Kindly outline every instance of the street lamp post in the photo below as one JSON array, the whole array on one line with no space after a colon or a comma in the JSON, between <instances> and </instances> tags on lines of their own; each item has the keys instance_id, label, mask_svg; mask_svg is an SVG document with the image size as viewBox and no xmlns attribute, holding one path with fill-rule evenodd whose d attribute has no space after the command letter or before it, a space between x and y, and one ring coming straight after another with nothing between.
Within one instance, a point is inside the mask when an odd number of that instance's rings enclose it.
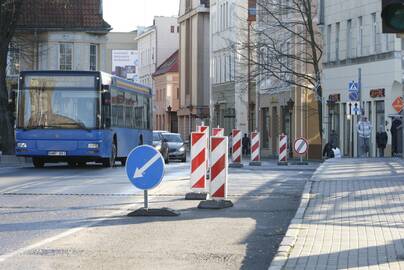
<instances>
[{"instance_id":1,"label":"street lamp post","mask_svg":"<svg viewBox=\"0 0 404 270\"><path fill-rule=\"evenodd\" d=\"M289 114L289 139L290 149L292 149L292 119L294 106L295 102L294 102L291 97L287 102L287 107ZM294 152L290 151L291 154Z\"/></svg>"},{"instance_id":2,"label":"street lamp post","mask_svg":"<svg viewBox=\"0 0 404 270\"><path fill-rule=\"evenodd\" d=\"M168 118L167 116L168 120L167 118L169 128L168 129L171 133L172 131L172 124L171 119L172 121L171 117L172 107L169 105L167 108Z\"/></svg>"}]
</instances>

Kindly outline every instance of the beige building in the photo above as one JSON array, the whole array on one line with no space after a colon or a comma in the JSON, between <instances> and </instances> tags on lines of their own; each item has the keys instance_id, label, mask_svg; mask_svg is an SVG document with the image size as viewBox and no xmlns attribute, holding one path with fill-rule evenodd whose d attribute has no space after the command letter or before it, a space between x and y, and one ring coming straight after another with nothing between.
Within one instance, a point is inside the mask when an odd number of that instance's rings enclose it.
<instances>
[{"instance_id":1,"label":"beige building","mask_svg":"<svg viewBox=\"0 0 404 270\"><path fill-rule=\"evenodd\" d=\"M177 113L179 109L180 102L179 79L179 54L177 50L176 52L163 62L157 69L153 76L155 88L155 94L153 97L153 102L156 108L153 113L154 125L154 130L164 130L172 132L178 132L178 122Z\"/></svg>"},{"instance_id":2,"label":"beige building","mask_svg":"<svg viewBox=\"0 0 404 270\"><path fill-rule=\"evenodd\" d=\"M180 101L180 108L178 112L179 131L185 139L189 138L190 132L195 129L196 125L202 122L209 123L210 85L210 48L209 33L210 29L209 8L209 0L181 0L178 21L180 28L180 92L181 96Z\"/></svg>"},{"instance_id":3,"label":"beige building","mask_svg":"<svg viewBox=\"0 0 404 270\"><path fill-rule=\"evenodd\" d=\"M320 131L318 97L316 92L312 74L314 73L312 65L303 64L306 60L315 59L308 46L301 45L306 43L295 36L291 36L289 32L279 26L279 21L272 22L264 10L258 10L258 29L263 32L258 34L258 44L265 44L258 51L258 57L260 73L258 87L260 94L260 128L262 139L262 156L278 157L279 135L284 134L288 136L289 157L298 157L293 150L293 144L295 140L302 137L308 140L309 146L308 152L303 157L311 159L320 159L322 154L322 143ZM299 16L285 8L280 18L284 23ZM315 20L313 24L316 34L320 39L320 33ZM261 0L260 3L267 3L271 0ZM314 6L312 13L317 14ZM297 33L303 30L295 29ZM311 77L311 82L307 79Z\"/></svg>"}]
</instances>

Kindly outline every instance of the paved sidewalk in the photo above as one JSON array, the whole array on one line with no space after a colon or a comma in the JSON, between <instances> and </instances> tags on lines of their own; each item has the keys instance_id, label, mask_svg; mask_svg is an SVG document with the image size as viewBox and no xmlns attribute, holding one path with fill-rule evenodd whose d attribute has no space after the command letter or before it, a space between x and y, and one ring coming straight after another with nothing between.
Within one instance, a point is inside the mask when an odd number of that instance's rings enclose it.
<instances>
[{"instance_id":1,"label":"paved sidewalk","mask_svg":"<svg viewBox=\"0 0 404 270\"><path fill-rule=\"evenodd\" d=\"M319 168L312 180L310 200L302 221L296 242L290 252L289 258L282 269L400 269L404 269L404 161L397 159L341 159L327 161Z\"/></svg>"}]
</instances>

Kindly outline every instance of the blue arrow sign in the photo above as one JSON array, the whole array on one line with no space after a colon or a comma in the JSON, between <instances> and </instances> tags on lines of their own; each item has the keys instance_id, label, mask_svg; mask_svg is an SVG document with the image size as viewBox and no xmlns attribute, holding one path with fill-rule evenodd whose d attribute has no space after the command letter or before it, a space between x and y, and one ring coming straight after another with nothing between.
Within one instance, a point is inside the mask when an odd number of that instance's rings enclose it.
<instances>
[{"instance_id":1,"label":"blue arrow sign","mask_svg":"<svg viewBox=\"0 0 404 270\"><path fill-rule=\"evenodd\" d=\"M164 175L164 160L160 152L151 146L147 145L137 147L131 151L127 159L126 166L126 172L129 179L134 186L138 188L143 190L147 190L152 189L159 185Z\"/></svg>"}]
</instances>

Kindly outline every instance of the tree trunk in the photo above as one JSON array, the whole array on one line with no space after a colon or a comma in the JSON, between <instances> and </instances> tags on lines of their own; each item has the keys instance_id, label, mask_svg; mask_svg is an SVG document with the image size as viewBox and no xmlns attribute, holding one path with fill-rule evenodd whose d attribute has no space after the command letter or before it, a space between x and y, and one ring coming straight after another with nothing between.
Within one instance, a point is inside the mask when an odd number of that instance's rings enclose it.
<instances>
[{"instance_id":1,"label":"tree trunk","mask_svg":"<svg viewBox=\"0 0 404 270\"><path fill-rule=\"evenodd\" d=\"M11 118L11 113L8 108L8 102L9 98L6 83L6 67L7 63L8 43L10 42L4 42L0 47L0 150L5 154L14 154L14 128L11 122L12 116Z\"/></svg>"}]
</instances>

